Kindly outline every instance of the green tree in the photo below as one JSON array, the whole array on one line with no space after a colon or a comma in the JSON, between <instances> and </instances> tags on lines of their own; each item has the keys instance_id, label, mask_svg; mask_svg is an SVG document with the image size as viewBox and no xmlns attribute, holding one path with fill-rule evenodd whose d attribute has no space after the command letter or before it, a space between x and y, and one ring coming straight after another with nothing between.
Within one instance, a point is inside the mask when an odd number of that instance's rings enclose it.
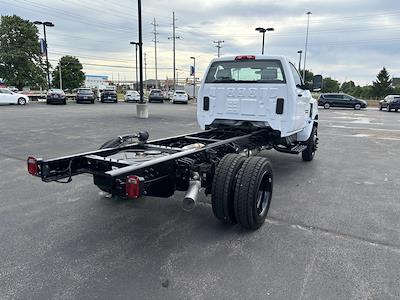
<instances>
[{"instance_id":1,"label":"green tree","mask_svg":"<svg viewBox=\"0 0 400 300\"><path fill-rule=\"evenodd\" d=\"M351 81L346 81L342 83L340 87L340 91L344 92L345 93L351 93L355 88L356 87L354 82L350 80Z\"/></svg>"},{"instance_id":2,"label":"green tree","mask_svg":"<svg viewBox=\"0 0 400 300\"><path fill-rule=\"evenodd\" d=\"M45 86L46 82L45 71L40 51L40 46L38 40L38 30L34 24L15 15L11 16L1 16L0 23L0 77L9 85L13 85L20 89L26 86Z\"/></svg>"},{"instance_id":3,"label":"green tree","mask_svg":"<svg viewBox=\"0 0 400 300\"><path fill-rule=\"evenodd\" d=\"M52 75L53 80L52 82L53 86L59 86L60 80L60 63L61 65L61 71L62 85L63 89L74 90L72 89L78 88L82 86L85 80L85 75L82 69L83 67L78 58L71 56L63 56L56 67L53 72L53 77Z\"/></svg>"},{"instance_id":4,"label":"green tree","mask_svg":"<svg viewBox=\"0 0 400 300\"><path fill-rule=\"evenodd\" d=\"M377 80L373 82L373 95L376 97L384 97L392 92L391 81L390 76L388 72L384 66L377 75Z\"/></svg>"},{"instance_id":5,"label":"green tree","mask_svg":"<svg viewBox=\"0 0 400 300\"><path fill-rule=\"evenodd\" d=\"M361 93L359 97L365 99L370 99L374 97L374 91L373 86L369 85L368 85L362 87Z\"/></svg>"},{"instance_id":6,"label":"green tree","mask_svg":"<svg viewBox=\"0 0 400 300\"><path fill-rule=\"evenodd\" d=\"M323 83L322 92L325 93L334 92L338 92L339 90L340 85L338 81L333 79L329 77L325 77L327 78L323 78Z\"/></svg>"},{"instance_id":7,"label":"green tree","mask_svg":"<svg viewBox=\"0 0 400 300\"><path fill-rule=\"evenodd\" d=\"M305 81L304 79L305 83L312 84L313 79L314 75L313 72L306 69L305 72L305 76L306 80ZM299 71L301 76L303 76L303 70L301 70Z\"/></svg>"}]
</instances>

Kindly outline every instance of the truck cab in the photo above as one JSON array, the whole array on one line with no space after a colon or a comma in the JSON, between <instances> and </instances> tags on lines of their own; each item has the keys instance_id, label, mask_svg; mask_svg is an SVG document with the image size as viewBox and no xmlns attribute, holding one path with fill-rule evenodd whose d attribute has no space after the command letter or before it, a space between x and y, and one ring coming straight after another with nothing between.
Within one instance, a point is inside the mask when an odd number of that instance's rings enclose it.
<instances>
[{"instance_id":1,"label":"truck cab","mask_svg":"<svg viewBox=\"0 0 400 300\"><path fill-rule=\"evenodd\" d=\"M249 123L257 127L266 127L279 133L281 137L295 136L298 141L305 141L309 138L314 122L318 119L317 102L312 97L310 91L306 89L302 79L296 67L285 56L249 55L236 56L217 58L212 60L205 73L199 92L197 112L198 123L203 129L217 127L221 125L240 125L244 123Z\"/></svg>"}]
</instances>

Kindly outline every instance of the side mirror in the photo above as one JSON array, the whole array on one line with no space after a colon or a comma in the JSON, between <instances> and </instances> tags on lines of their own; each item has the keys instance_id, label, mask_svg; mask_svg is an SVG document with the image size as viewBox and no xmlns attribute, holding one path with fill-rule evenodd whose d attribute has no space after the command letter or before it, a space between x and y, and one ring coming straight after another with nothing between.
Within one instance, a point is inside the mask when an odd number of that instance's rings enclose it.
<instances>
[{"instance_id":1,"label":"side mirror","mask_svg":"<svg viewBox=\"0 0 400 300\"><path fill-rule=\"evenodd\" d=\"M312 87L313 91L321 91L321 90L323 86L323 79L322 75L315 75L313 78L313 85Z\"/></svg>"}]
</instances>

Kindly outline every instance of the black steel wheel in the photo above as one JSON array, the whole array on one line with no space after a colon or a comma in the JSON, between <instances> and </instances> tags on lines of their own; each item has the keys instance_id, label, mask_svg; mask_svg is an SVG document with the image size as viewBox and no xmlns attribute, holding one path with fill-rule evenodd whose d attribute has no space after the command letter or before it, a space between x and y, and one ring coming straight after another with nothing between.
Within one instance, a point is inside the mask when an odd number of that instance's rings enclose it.
<instances>
[{"instance_id":1,"label":"black steel wheel","mask_svg":"<svg viewBox=\"0 0 400 300\"><path fill-rule=\"evenodd\" d=\"M315 155L318 145L318 138L317 127L314 126L312 130L311 134L307 142L307 147L306 149L302 151L302 157L303 161L312 161Z\"/></svg>"},{"instance_id":2,"label":"black steel wheel","mask_svg":"<svg viewBox=\"0 0 400 300\"><path fill-rule=\"evenodd\" d=\"M261 157L249 157L244 162L238 173L236 183L234 199L234 207L236 220L243 228L254 230L262 226L268 213L272 197L273 185L273 173L272 166L268 159Z\"/></svg>"},{"instance_id":3,"label":"black steel wheel","mask_svg":"<svg viewBox=\"0 0 400 300\"><path fill-rule=\"evenodd\" d=\"M212 185L211 198L213 212L215 217L223 223L234 224L236 223L234 208L234 197L237 173L245 160L245 157L237 154L226 154L221 160L217 166L215 172Z\"/></svg>"}]
</instances>

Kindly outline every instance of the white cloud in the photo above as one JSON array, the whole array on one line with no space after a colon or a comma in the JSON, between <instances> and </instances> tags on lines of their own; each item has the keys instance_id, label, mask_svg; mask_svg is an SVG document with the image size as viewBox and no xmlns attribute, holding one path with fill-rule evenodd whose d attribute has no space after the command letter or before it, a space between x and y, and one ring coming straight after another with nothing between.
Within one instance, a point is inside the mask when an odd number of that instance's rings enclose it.
<instances>
[{"instance_id":1,"label":"white cloud","mask_svg":"<svg viewBox=\"0 0 400 300\"><path fill-rule=\"evenodd\" d=\"M220 39L225 41L222 52L226 54L260 53L261 35L253 29L258 26L274 27L275 31L267 34L266 47L267 53L288 55L297 64L297 50L304 48L306 20L306 11L312 11L307 66L315 72L341 80L353 80L362 84L370 83L382 66L386 66L392 75L400 77L400 67L397 61L400 39L395 37L399 34L400 5L397 0L379 1L337 1L302 1L218 0L193 1L173 0L168 1L154 0L143 1L144 48L148 58L148 77L154 77L154 57L152 27L151 22L155 16L159 25L159 78L172 77L172 41L167 39L172 33L172 10L176 11L178 33L183 39L177 41L177 66L181 75L188 76L188 67L191 63L190 56L197 56L198 73L203 72L209 61L217 52L212 41ZM2 14L16 14L29 20L46 19L55 23L56 27L48 30L50 58L57 59L64 54L77 56L85 64L85 70L90 73L114 75L114 80L120 73L120 79L132 79L134 72L134 49L128 42L137 40L137 9L135 1L122 0L115 2L104 0L71 1L51 0L2 0ZM109 68L92 66L88 64L103 64L121 66L126 68Z\"/></svg>"}]
</instances>

